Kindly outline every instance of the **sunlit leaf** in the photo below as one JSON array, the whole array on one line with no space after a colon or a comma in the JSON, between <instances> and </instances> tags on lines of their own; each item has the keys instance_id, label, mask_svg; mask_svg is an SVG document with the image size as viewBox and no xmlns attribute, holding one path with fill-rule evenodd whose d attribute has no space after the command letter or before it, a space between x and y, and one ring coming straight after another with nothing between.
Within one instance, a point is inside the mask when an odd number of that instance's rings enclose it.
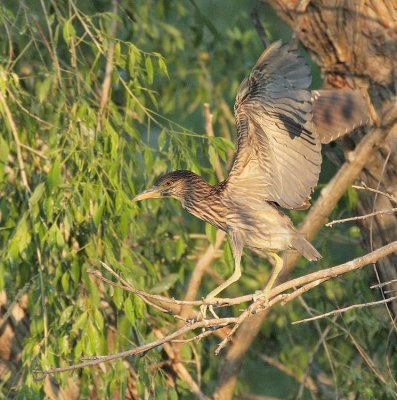
<instances>
[{"instance_id":1,"label":"sunlit leaf","mask_svg":"<svg viewBox=\"0 0 397 400\"><path fill-rule=\"evenodd\" d=\"M145 64L147 76L148 82L150 84L154 83L153 82L153 77L154 73L153 70L153 66L151 58L147 56L145 59Z\"/></svg>"}]
</instances>

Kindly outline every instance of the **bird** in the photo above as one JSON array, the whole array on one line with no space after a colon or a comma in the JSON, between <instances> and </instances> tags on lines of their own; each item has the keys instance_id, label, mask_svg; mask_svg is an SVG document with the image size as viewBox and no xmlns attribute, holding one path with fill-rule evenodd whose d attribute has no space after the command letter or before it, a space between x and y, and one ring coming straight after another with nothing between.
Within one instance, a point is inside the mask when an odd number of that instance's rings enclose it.
<instances>
[{"instance_id":1,"label":"bird","mask_svg":"<svg viewBox=\"0 0 397 400\"><path fill-rule=\"evenodd\" d=\"M283 262L278 252L293 249L310 261L320 260L321 255L315 248L295 227L283 209L306 209L310 204L310 196L318 182L322 159L321 145L335 139L370 121L368 103L359 90L350 89L310 90L311 79L310 68L297 49L278 40L265 49L249 74L241 83L237 93L234 108L237 136L236 150L232 167L226 179L212 186L200 176L188 170L176 170L158 177L150 188L137 195L132 201L171 197L179 200L183 208L193 215L227 233L234 258L234 273L205 297L205 304L216 304L217 296L229 286L239 280L241 273L241 258L244 247L271 255L275 263L264 290L265 299L269 298L270 291L283 267ZM203 311L205 317L206 305Z\"/></svg>"}]
</instances>

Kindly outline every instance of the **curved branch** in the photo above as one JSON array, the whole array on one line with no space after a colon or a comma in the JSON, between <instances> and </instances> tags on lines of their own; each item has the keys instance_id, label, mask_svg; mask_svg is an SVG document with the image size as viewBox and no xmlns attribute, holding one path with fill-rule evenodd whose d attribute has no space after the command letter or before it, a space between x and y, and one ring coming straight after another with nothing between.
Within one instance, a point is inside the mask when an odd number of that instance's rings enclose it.
<instances>
[{"instance_id":1,"label":"curved branch","mask_svg":"<svg viewBox=\"0 0 397 400\"><path fill-rule=\"evenodd\" d=\"M234 299L227 299L228 305L238 304L247 301L252 301L251 306L243 311L239 317L232 317L213 319L207 319L199 321L188 321L184 326L169 334L150 343L135 348L111 355L103 356L94 356L85 358L83 362L65 367L61 368L54 368L43 371L36 371L35 375L35 379L40 380L51 374L75 370L80 368L89 367L129 356L141 354L162 345L166 343L181 343L180 337L192 331L203 328L207 330L196 337L197 340L210 335L220 328L235 324L232 330L233 334L247 318L248 319L258 312L262 312L269 309L279 302L286 303L294 299L298 296L325 281L373 263L383 257L397 251L397 240L383 247L363 256L337 266L321 270L289 281L277 286L271 291L269 303L264 303L264 294L244 296ZM227 344L230 339L231 335L229 335L217 346L216 355ZM96 274L96 276L108 283L115 284L100 275ZM283 292L301 285L301 287L287 294ZM126 290L132 291L130 286L119 286ZM224 299L218 299L218 302L224 304ZM208 304L201 300L198 304ZM142 296L149 295L141 292ZM193 339L189 338L184 341L190 341Z\"/></svg>"}]
</instances>

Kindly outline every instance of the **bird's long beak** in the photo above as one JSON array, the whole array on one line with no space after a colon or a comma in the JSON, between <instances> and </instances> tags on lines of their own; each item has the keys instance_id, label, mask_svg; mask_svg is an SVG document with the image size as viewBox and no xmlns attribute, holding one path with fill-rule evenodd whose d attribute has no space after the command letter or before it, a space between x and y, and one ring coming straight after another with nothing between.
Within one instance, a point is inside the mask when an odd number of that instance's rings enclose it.
<instances>
[{"instance_id":1,"label":"bird's long beak","mask_svg":"<svg viewBox=\"0 0 397 400\"><path fill-rule=\"evenodd\" d=\"M132 201L139 201L152 198L158 198L162 197L161 194L160 190L157 188L156 188L153 187L146 190L133 198Z\"/></svg>"}]
</instances>

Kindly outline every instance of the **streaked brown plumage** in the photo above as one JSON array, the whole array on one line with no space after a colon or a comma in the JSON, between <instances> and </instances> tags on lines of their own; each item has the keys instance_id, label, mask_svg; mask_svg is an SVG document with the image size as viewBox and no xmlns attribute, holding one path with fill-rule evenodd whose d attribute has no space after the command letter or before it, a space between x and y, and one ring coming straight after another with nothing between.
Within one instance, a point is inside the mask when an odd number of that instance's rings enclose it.
<instances>
[{"instance_id":1,"label":"streaked brown plumage","mask_svg":"<svg viewBox=\"0 0 397 400\"><path fill-rule=\"evenodd\" d=\"M295 249L309 260L317 260L322 256L294 227L291 221L278 208L299 209L308 207L308 199L318 180L321 164L321 143L327 143L368 121L368 108L359 91L346 90L316 91L311 93L308 89L311 81L309 68L296 51L278 41L263 52L250 74L241 84L236 97L235 112L237 131L237 149L233 166L226 180L213 186L192 172L181 170L168 173L156 180L153 187L137 196L135 200L160 197L176 197L188 212L228 233L235 260L235 271L229 279L209 294L207 298L211 300L229 285L239 279L241 254L244 246L271 253L276 261L276 266L267 286L269 292L283 264L275 252L288 249Z\"/></svg>"}]
</instances>

